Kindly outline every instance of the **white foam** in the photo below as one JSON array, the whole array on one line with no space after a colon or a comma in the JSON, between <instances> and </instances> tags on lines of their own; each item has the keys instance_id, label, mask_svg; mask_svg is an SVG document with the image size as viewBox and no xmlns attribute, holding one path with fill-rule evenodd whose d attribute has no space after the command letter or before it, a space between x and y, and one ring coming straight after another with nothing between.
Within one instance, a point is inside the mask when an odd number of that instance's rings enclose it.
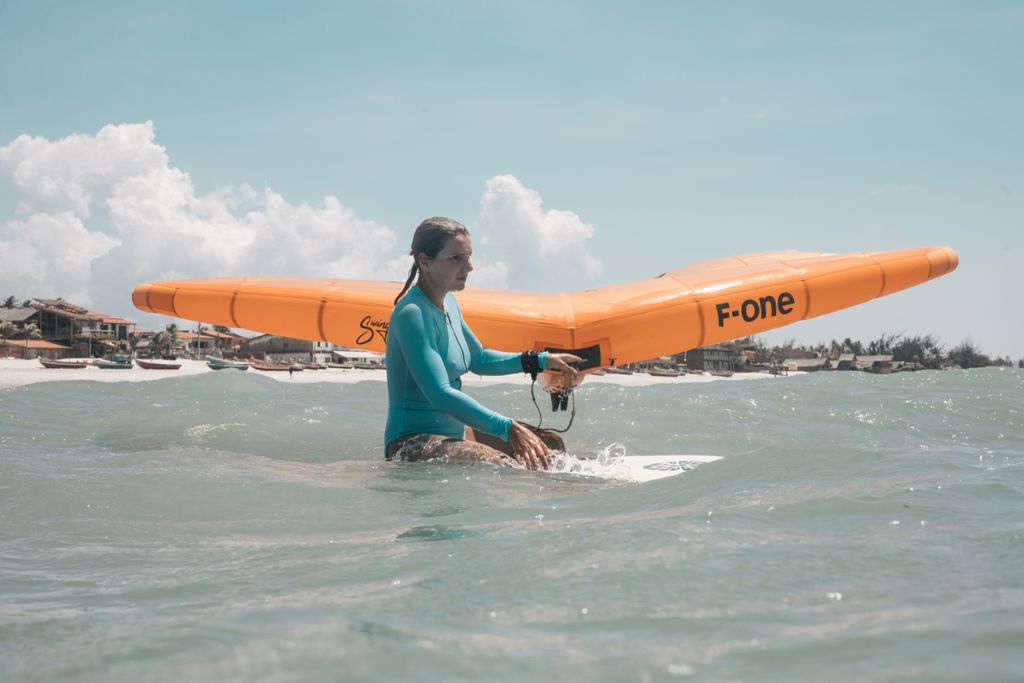
<instances>
[{"instance_id":1,"label":"white foam","mask_svg":"<svg viewBox=\"0 0 1024 683\"><path fill-rule=\"evenodd\" d=\"M569 453L558 451L552 451L550 455L550 472L559 473L565 473L613 479L632 480L632 475L625 463L626 449L622 444L612 443L599 452L595 457L581 458Z\"/></svg>"}]
</instances>

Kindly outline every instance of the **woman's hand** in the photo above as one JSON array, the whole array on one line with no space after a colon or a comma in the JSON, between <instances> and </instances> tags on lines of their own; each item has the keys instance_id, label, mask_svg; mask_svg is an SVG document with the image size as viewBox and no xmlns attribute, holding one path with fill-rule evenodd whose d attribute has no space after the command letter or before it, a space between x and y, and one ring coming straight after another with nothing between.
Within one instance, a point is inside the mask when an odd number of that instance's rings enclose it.
<instances>
[{"instance_id":1,"label":"woman's hand","mask_svg":"<svg viewBox=\"0 0 1024 683\"><path fill-rule=\"evenodd\" d=\"M566 353L548 353L546 367L548 370L559 371L563 373L571 382L574 386L579 375L579 371L575 368L568 364L574 362L583 360L582 358L572 354Z\"/></svg>"},{"instance_id":2,"label":"woman's hand","mask_svg":"<svg viewBox=\"0 0 1024 683\"><path fill-rule=\"evenodd\" d=\"M549 448L532 430L518 422L512 421L509 437L509 443L512 447L515 459L529 469L549 469L550 465L548 458Z\"/></svg>"}]
</instances>

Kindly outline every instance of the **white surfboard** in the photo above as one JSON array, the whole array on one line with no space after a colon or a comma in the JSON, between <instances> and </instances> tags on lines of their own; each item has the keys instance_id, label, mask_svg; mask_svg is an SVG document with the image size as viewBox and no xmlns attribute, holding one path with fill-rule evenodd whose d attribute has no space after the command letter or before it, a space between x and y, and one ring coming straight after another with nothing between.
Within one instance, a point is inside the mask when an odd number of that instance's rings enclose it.
<instances>
[{"instance_id":1,"label":"white surfboard","mask_svg":"<svg viewBox=\"0 0 1024 683\"><path fill-rule=\"evenodd\" d=\"M642 483L677 475L690 471L701 465L723 459L721 456L688 454L676 454L674 455L628 455L611 458L598 458L592 459L571 457L564 459L556 458L550 471Z\"/></svg>"},{"instance_id":2,"label":"white surfboard","mask_svg":"<svg viewBox=\"0 0 1024 683\"><path fill-rule=\"evenodd\" d=\"M641 482L651 481L684 473L704 464L722 459L721 456L703 455L636 455L623 457L621 461L627 472L630 480Z\"/></svg>"}]
</instances>

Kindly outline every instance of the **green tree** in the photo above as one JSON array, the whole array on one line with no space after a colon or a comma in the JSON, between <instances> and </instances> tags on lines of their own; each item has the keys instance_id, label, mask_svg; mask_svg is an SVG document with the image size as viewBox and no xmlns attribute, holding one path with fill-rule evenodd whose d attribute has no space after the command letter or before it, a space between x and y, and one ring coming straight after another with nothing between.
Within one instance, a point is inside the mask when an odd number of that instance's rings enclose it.
<instances>
[{"instance_id":1,"label":"green tree","mask_svg":"<svg viewBox=\"0 0 1024 683\"><path fill-rule=\"evenodd\" d=\"M941 366L943 348L931 334L922 336L918 335L910 337L900 337L892 347L893 361L915 362L929 368L935 369Z\"/></svg>"},{"instance_id":2,"label":"green tree","mask_svg":"<svg viewBox=\"0 0 1024 683\"><path fill-rule=\"evenodd\" d=\"M166 355L170 355L173 351L175 344L173 337L169 332L163 331L154 335L151 343L151 347L154 353L159 356Z\"/></svg>"},{"instance_id":3,"label":"green tree","mask_svg":"<svg viewBox=\"0 0 1024 683\"><path fill-rule=\"evenodd\" d=\"M152 336L150 343L150 351L151 355L159 356L164 354L164 349L166 342L166 332L158 332Z\"/></svg>"},{"instance_id":4,"label":"green tree","mask_svg":"<svg viewBox=\"0 0 1024 683\"><path fill-rule=\"evenodd\" d=\"M7 338L13 335L16 330L15 326L9 322L5 321L0 322L0 343L5 342ZM5 347L3 351L3 356L6 356L9 352Z\"/></svg>"},{"instance_id":5,"label":"green tree","mask_svg":"<svg viewBox=\"0 0 1024 683\"><path fill-rule=\"evenodd\" d=\"M5 299L2 305L4 308L11 309L16 307L16 299L13 295Z\"/></svg>"},{"instance_id":6,"label":"green tree","mask_svg":"<svg viewBox=\"0 0 1024 683\"><path fill-rule=\"evenodd\" d=\"M165 330L154 335L151 344L152 353L159 355L172 355L177 347L178 343L178 326L173 323L166 325Z\"/></svg>"},{"instance_id":7,"label":"green tree","mask_svg":"<svg viewBox=\"0 0 1024 683\"><path fill-rule=\"evenodd\" d=\"M860 341L854 341L847 337L841 342L842 353L852 353L858 355L864 355L864 349Z\"/></svg>"},{"instance_id":8,"label":"green tree","mask_svg":"<svg viewBox=\"0 0 1024 683\"><path fill-rule=\"evenodd\" d=\"M170 323L165 328L165 338L164 349L161 353L169 355L174 354L179 346L179 329L177 323Z\"/></svg>"},{"instance_id":9,"label":"green tree","mask_svg":"<svg viewBox=\"0 0 1024 683\"><path fill-rule=\"evenodd\" d=\"M900 337L900 335L892 334L883 334L878 339L869 342L867 349L867 355L888 355L893 354L893 346Z\"/></svg>"},{"instance_id":10,"label":"green tree","mask_svg":"<svg viewBox=\"0 0 1024 683\"><path fill-rule=\"evenodd\" d=\"M989 357L981 353L979 349L969 339L962 342L951 350L947 355L947 361L964 369L989 366L991 362Z\"/></svg>"}]
</instances>

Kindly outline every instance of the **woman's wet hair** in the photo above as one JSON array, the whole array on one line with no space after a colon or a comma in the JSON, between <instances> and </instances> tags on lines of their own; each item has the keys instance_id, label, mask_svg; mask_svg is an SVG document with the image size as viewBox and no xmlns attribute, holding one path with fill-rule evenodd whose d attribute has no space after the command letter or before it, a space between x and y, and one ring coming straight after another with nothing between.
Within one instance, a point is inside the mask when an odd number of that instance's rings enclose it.
<instances>
[{"instance_id":1,"label":"woman's wet hair","mask_svg":"<svg viewBox=\"0 0 1024 683\"><path fill-rule=\"evenodd\" d=\"M469 235L468 229L457 221L446 217L432 217L423 221L417 228L413 236L411 248L409 253L414 259L407 279L403 288L394 301L395 305L409 289L417 275L419 269L417 256L422 253L432 260L443 249L450 238L460 235Z\"/></svg>"}]
</instances>

